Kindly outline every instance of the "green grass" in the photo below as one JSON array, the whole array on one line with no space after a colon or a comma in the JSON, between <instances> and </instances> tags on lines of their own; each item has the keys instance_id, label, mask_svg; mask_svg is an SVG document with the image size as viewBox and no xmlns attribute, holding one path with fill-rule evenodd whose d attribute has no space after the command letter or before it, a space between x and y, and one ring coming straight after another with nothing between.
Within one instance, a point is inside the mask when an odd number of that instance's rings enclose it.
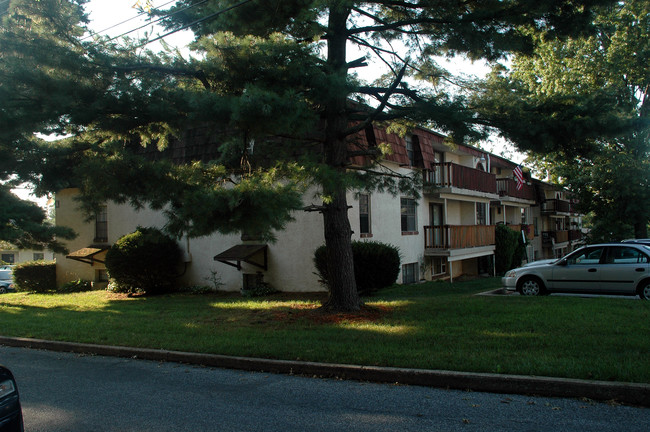
<instances>
[{"instance_id":1,"label":"green grass","mask_svg":"<svg viewBox=\"0 0 650 432\"><path fill-rule=\"evenodd\" d=\"M128 298L101 291L70 294L39 294L13 293L0 296L0 316L3 335L243 356L418 368L521 374L650 383L650 302L620 298L586 298L555 296L532 298L517 296L478 296L474 294L498 287L498 279L484 279L462 283L430 283L412 286L395 286L366 299L366 304L384 313L370 320L356 320L346 315L326 316L316 310L323 296L281 294L259 299L245 299L231 294L197 295L180 294L154 297Z\"/></svg>"}]
</instances>

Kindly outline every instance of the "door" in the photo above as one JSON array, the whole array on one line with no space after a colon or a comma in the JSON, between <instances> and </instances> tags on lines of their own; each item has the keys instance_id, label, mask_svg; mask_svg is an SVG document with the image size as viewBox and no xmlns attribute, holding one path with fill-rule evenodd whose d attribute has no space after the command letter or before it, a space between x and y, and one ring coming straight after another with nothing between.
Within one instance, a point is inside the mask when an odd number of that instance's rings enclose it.
<instances>
[{"instance_id":1,"label":"door","mask_svg":"<svg viewBox=\"0 0 650 432\"><path fill-rule=\"evenodd\" d=\"M607 250L607 256L600 268L600 286L603 291L615 293L635 293L636 287L639 280L646 277L650 274L650 261L647 255L641 251L635 248L626 246L610 246Z\"/></svg>"},{"instance_id":2,"label":"door","mask_svg":"<svg viewBox=\"0 0 650 432\"><path fill-rule=\"evenodd\" d=\"M443 186L443 182L444 176L443 177L444 169L444 155L442 152L438 152L434 151L433 157L433 161L431 169L431 182L436 185Z\"/></svg>"},{"instance_id":3,"label":"door","mask_svg":"<svg viewBox=\"0 0 650 432\"><path fill-rule=\"evenodd\" d=\"M597 289L601 276L601 260L605 257L604 253L605 247L589 247L575 252L559 263L553 266L552 275L547 281L549 290L555 290L582 292L591 291Z\"/></svg>"},{"instance_id":4,"label":"door","mask_svg":"<svg viewBox=\"0 0 650 432\"><path fill-rule=\"evenodd\" d=\"M444 229L443 222L444 224L443 211L444 208L442 204L434 203L430 203L430 218L431 232L432 238L430 243L436 247L444 247Z\"/></svg>"}]
</instances>

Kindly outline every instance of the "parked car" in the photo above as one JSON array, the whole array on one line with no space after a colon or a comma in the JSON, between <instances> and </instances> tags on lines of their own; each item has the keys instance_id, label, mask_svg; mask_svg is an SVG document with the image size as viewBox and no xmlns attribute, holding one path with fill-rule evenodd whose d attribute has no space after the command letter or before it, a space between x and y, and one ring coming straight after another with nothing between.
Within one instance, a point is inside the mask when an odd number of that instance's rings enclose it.
<instances>
[{"instance_id":1,"label":"parked car","mask_svg":"<svg viewBox=\"0 0 650 432\"><path fill-rule=\"evenodd\" d=\"M5 432L24 432L22 410L17 385L14 377L10 370L5 367L0 365L0 431Z\"/></svg>"},{"instance_id":2,"label":"parked car","mask_svg":"<svg viewBox=\"0 0 650 432\"><path fill-rule=\"evenodd\" d=\"M629 240L624 240L623 243L634 243L646 245L650 245L650 239L627 239Z\"/></svg>"},{"instance_id":3,"label":"parked car","mask_svg":"<svg viewBox=\"0 0 650 432\"><path fill-rule=\"evenodd\" d=\"M549 262L545 260L508 271L502 279L502 285L508 290L515 290L524 295L542 295L559 292L636 295L646 300L650 299L650 246L634 243L613 243L611 244L598 244L583 247L560 259Z\"/></svg>"},{"instance_id":4,"label":"parked car","mask_svg":"<svg viewBox=\"0 0 650 432\"><path fill-rule=\"evenodd\" d=\"M0 270L0 294L5 293L11 291L15 291L13 280L13 270L10 268L4 268Z\"/></svg>"}]
</instances>

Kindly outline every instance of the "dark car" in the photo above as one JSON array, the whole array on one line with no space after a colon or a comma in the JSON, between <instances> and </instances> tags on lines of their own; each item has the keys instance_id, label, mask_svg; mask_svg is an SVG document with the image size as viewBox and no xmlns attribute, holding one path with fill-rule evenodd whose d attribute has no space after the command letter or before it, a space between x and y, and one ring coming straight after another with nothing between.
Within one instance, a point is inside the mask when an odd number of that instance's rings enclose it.
<instances>
[{"instance_id":1,"label":"dark car","mask_svg":"<svg viewBox=\"0 0 650 432\"><path fill-rule=\"evenodd\" d=\"M22 412L18 390L15 379L10 370L5 367L0 365L0 432L24 432Z\"/></svg>"},{"instance_id":2,"label":"dark car","mask_svg":"<svg viewBox=\"0 0 650 432\"><path fill-rule=\"evenodd\" d=\"M583 247L558 260L545 260L508 271L502 279L503 286L509 290L515 290L524 295L541 295L559 292L602 294L639 295L643 299L650 300L650 246L634 243L616 243L614 244L600 244Z\"/></svg>"}]
</instances>

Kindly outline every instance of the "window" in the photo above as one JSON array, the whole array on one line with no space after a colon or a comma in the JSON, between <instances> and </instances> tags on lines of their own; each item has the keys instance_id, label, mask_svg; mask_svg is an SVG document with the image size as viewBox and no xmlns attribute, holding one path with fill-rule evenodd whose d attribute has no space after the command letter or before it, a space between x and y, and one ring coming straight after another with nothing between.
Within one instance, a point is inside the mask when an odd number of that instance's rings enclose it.
<instances>
[{"instance_id":1,"label":"window","mask_svg":"<svg viewBox=\"0 0 650 432\"><path fill-rule=\"evenodd\" d=\"M416 203L415 199L407 198L401 198L401 229L402 233L417 233Z\"/></svg>"},{"instance_id":2,"label":"window","mask_svg":"<svg viewBox=\"0 0 650 432\"><path fill-rule=\"evenodd\" d=\"M534 232L534 236L539 236L538 218L536 217L534 217L533 220Z\"/></svg>"},{"instance_id":3,"label":"window","mask_svg":"<svg viewBox=\"0 0 650 432\"><path fill-rule=\"evenodd\" d=\"M33 253L33 260L36 261L44 260L44 253L35 253L37 252Z\"/></svg>"},{"instance_id":4,"label":"window","mask_svg":"<svg viewBox=\"0 0 650 432\"><path fill-rule=\"evenodd\" d=\"M442 257L433 257L432 260L432 276L439 276L445 274L446 274L446 267L447 265L446 258Z\"/></svg>"},{"instance_id":5,"label":"window","mask_svg":"<svg viewBox=\"0 0 650 432\"><path fill-rule=\"evenodd\" d=\"M418 137L419 136L413 135L411 136L406 136L405 140L406 142L406 148L407 154L409 161L410 166L415 167L424 167L424 165Z\"/></svg>"},{"instance_id":6,"label":"window","mask_svg":"<svg viewBox=\"0 0 650 432\"><path fill-rule=\"evenodd\" d=\"M613 247L609 249L609 253L607 259L607 264L645 264L649 262L647 256L640 251L636 249L627 247Z\"/></svg>"},{"instance_id":7,"label":"window","mask_svg":"<svg viewBox=\"0 0 650 432\"><path fill-rule=\"evenodd\" d=\"M402 283L405 284L415 283L419 280L418 269L418 263L410 263L402 265Z\"/></svg>"},{"instance_id":8,"label":"window","mask_svg":"<svg viewBox=\"0 0 650 432\"><path fill-rule=\"evenodd\" d=\"M487 225L487 212L486 207L487 207L486 203L476 203L476 224L479 225Z\"/></svg>"},{"instance_id":9,"label":"window","mask_svg":"<svg viewBox=\"0 0 650 432\"><path fill-rule=\"evenodd\" d=\"M108 234L107 230L108 226L107 215L107 206L103 204L99 209L96 214L95 225L95 242L108 242Z\"/></svg>"},{"instance_id":10,"label":"window","mask_svg":"<svg viewBox=\"0 0 650 432\"><path fill-rule=\"evenodd\" d=\"M370 196L367 194L359 194L359 207L360 229L360 234L363 236L369 236L371 233L371 228L370 205Z\"/></svg>"},{"instance_id":11,"label":"window","mask_svg":"<svg viewBox=\"0 0 650 432\"><path fill-rule=\"evenodd\" d=\"M6 264L14 264L15 262L15 255L11 253L5 253L0 256L1 261Z\"/></svg>"},{"instance_id":12,"label":"window","mask_svg":"<svg viewBox=\"0 0 650 432\"><path fill-rule=\"evenodd\" d=\"M109 280L108 274L106 269L99 269L97 270L96 271L96 279L94 279L98 282L108 282Z\"/></svg>"},{"instance_id":13,"label":"window","mask_svg":"<svg viewBox=\"0 0 650 432\"><path fill-rule=\"evenodd\" d=\"M566 260L569 265L593 265L599 263L603 252L603 248L590 248L582 251L578 253L573 255Z\"/></svg>"},{"instance_id":14,"label":"window","mask_svg":"<svg viewBox=\"0 0 650 432\"><path fill-rule=\"evenodd\" d=\"M405 140L406 140L406 149L408 158L411 166L414 166L414 156L413 141L411 137L407 136Z\"/></svg>"}]
</instances>

